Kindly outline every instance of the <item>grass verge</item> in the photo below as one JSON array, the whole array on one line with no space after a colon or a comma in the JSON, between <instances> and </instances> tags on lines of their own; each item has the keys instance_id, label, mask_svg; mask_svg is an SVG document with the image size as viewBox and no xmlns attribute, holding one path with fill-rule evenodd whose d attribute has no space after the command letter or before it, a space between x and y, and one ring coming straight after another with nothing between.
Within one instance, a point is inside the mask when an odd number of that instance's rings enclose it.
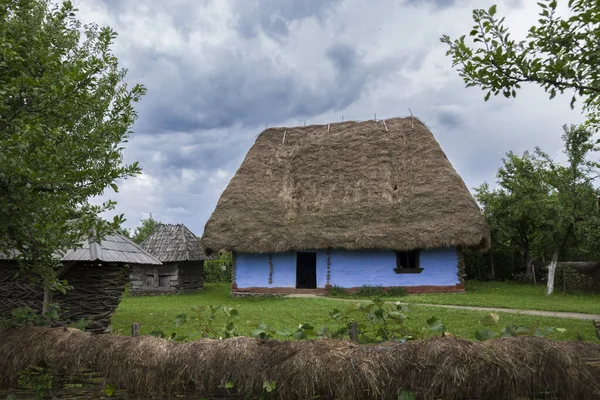
<instances>
[{"instance_id":1,"label":"grass verge","mask_svg":"<svg viewBox=\"0 0 600 400\"><path fill-rule=\"evenodd\" d=\"M129 335L131 331L131 323L136 322L141 323L141 334L148 334L155 326L168 334L175 332L186 336L196 332L188 325L176 328L173 321L179 313L189 313L192 306L222 305L239 309L239 318L235 323L241 334L248 335L261 322L280 330L297 328L300 323L310 323L318 328L328 321L330 310L336 308L344 310L353 305L341 300L305 298L229 298L229 284L207 284L204 290L196 293L146 297L125 297L119 306L111 321L114 334ZM478 322L489 313L472 311L447 309L433 306L412 306L407 313L408 318L405 323L408 328L418 330L426 326L426 320L434 316L445 324L447 331L456 336L474 340L476 331L485 328ZM585 341L597 341L594 328L591 321L517 315L500 312L497 330L511 324L530 326L536 324L543 328L549 327L564 328L565 332L555 332L549 337L559 340L575 340L578 331ZM223 327L225 320L225 313L220 313L215 325ZM402 297L402 301L413 298L417 299L419 295ZM458 298L465 295L453 295Z\"/></svg>"},{"instance_id":2,"label":"grass verge","mask_svg":"<svg viewBox=\"0 0 600 400\"><path fill-rule=\"evenodd\" d=\"M434 294L412 295L399 298L404 302L416 303L474 306L483 307L495 307L536 310L575 312L594 314L600 314L600 296L591 294L564 294L557 292L550 296L545 295L545 286L541 285L536 286L509 282L489 282L467 281L465 294Z\"/></svg>"}]
</instances>

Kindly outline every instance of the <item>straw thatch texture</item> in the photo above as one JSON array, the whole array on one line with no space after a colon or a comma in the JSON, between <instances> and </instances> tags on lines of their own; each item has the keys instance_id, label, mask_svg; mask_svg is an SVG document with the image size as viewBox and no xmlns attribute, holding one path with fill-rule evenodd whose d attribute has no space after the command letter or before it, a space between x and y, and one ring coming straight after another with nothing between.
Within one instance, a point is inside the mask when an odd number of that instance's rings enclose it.
<instances>
[{"instance_id":1,"label":"straw thatch texture","mask_svg":"<svg viewBox=\"0 0 600 400\"><path fill-rule=\"evenodd\" d=\"M438 338L401 344L359 345L340 340L266 342L244 337L225 340L203 340L180 344L153 337L124 337L109 335L90 335L79 331L29 327L20 327L0 332L0 387L15 386L19 371L44 363L64 374L77 374L81 369L90 368L118 387L140 396L187 390L199 395L218 392L227 381L234 384L233 392L248 396L260 395L265 381L276 381L275 399L306 399L318 395L323 399L359 399L364 398L397 399L399 390L410 388L421 399L510 399L527 398L590 399L600 399L600 346L586 343L555 342L547 339L532 337L509 338L477 343L451 338Z\"/></svg>"},{"instance_id":2,"label":"straw thatch texture","mask_svg":"<svg viewBox=\"0 0 600 400\"><path fill-rule=\"evenodd\" d=\"M139 246L156 257L162 262L202 261L209 259L204 252L197 236L192 233L185 225L181 224L174 225L172 224L160 224Z\"/></svg>"},{"instance_id":3,"label":"straw thatch texture","mask_svg":"<svg viewBox=\"0 0 600 400\"><path fill-rule=\"evenodd\" d=\"M488 248L490 240L490 233L477 205L463 181L454 169L432 134L424 124L415 119L413 130L410 118L396 118L384 121L349 122L303 127L266 129L258 138L220 198L214 212L207 223L201 241L207 253L223 250L245 252L277 252L323 248L358 249L388 249L403 250L455 246Z\"/></svg>"}]
</instances>

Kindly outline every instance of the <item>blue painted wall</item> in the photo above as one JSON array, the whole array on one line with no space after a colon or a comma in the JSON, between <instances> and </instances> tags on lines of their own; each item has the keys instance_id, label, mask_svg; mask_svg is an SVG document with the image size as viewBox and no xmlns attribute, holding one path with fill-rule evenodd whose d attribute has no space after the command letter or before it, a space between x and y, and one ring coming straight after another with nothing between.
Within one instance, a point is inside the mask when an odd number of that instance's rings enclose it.
<instances>
[{"instance_id":1,"label":"blue painted wall","mask_svg":"<svg viewBox=\"0 0 600 400\"><path fill-rule=\"evenodd\" d=\"M455 248L439 248L420 251L420 266L424 270L418 274L396 274L393 269L397 266L395 252L374 250L362 251L332 250L330 254L331 260L331 284L347 288L365 285L400 286L416 286L429 285L450 286L460 283L457 274L457 253ZM276 253L272 255L273 271L273 284L268 284L269 272L268 254L242 253L236 253L236 281L238 288L263 287L275 287L296 288L296 253L291 251L286 253ZM317 288L324 288L326 283L327 265L327 256L325 250L317 250Z\"/></svg>"}]
</instances>

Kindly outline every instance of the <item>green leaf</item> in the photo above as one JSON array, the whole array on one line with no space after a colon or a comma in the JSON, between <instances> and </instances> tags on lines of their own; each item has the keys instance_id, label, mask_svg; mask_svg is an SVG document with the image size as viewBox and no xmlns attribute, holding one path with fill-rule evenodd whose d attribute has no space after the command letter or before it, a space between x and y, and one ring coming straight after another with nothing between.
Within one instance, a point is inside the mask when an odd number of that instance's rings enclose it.
<instances>
[{"instance_id":1,"label":"green leaf","mask_svg":"<svg viewBox=\"0 0 600 400\"><path fill-rule=\"evenodd\" d=\"M439 319L435 317L432 317L426 321L429 327L432 332L440 332L440 333L445 331L445 327Z\"/></svg>"},{"instance_id":2,"label":"green leaf","mask_svg":"<svg viewBox=\"0 0 600 400\"><path fill-rule=\"evenodd\" d=\"M83 319L79 319L74 325L75 328L82 331L86 331L85 330L91 321L87 320L82 318Z\"/></svg>"},{"instance_id":3,"label":"green leaf","mask_svg":"<svg viewBox=\"0 0 600 400\"><path fill-rule=\"evenodd\" d=\"M224 306L223 311L226 315L226 316L230 318L235 317L239 315L239 311L238 310L234 308L225 307Z\"/></svg>"},{"instance_id":4,"label":"green leaf","mask_svg":"<svg viewBox=\"0 0 600 400\"><path fill-rule=\"evenodd\" d=\"M341 311L336 308L329 312L330 318L335 319L340 319L342 315Z\"/></svg>"},{"instance_id":5,"label":"green leaf","mask_svg":"<svg viewBox=\"0 0 600 400\"><path fill-rule=\"evenodd\" d=\"M494 338L498 335L496 333L492 331L487 328L484 328L484 329L480 331L476 331L475 336L476 340L482 341L489 340Z\"/></svg>"},{"instance_id":6,"label":"green leaf","mask_svg":"<svg viewBox=\"0 0 600 400\"><path fill-rule=\"evenodd\" d=\"M495 4L493 5L489 8L488 13L492 16L496 14L496 11L497 7Z\"/></svg>"},{"instance_id":7,"label":"green leaf","mask_svg":"<svg viewBox=\"0 0 600 400\"><path fill-rule=\"evenodd\" d=\"M303 331L299 330L295 331L292 336L294 339L301 340L306 339L306 337L307 337Z\"/></svg>"},{"instance_id":8,"label":"green leaf","mask_svg":"<svg viewBox=\"0 0 600 400\"><path fill-rule=\"evenodd\" d=\"M264 381L263 385L263 389L268 393L269 393L273 392L276 388L276 381Z\"/></svg>"},{"instance_id":9,"label":"green leaf","mask_svg":"<svg viewBox=\"0 0 600 400\"><path fill-rule=\"evenodd\" d=\"M181 313L177 315L174 321L175 326L178 327L182 326L183 325L187 322L187 316L185 313Z\"/></svg>"},{"instance_id":10,"label":"green leaf","mask_svg":"<svg viewBox=\"0 0 600 400\"><path fill-rule=\"evenodd\" d=\"M410 390L406 389L403 389L399 391L398 396L398 400L416 400L417 398L414 392Z\"/></svg>"},{"instance_id":11,"label":"green leaf","mask_svg":"<svg viewBox=\"0 0 600 400\"><path fill-rule=\"evenodd\" d=\"M227 381L224 386L227 389L232 389L234 386L233 382L229 381Z\"/></svg>"},{"instance_id":12,"label":"green leaf","mask_svg":"<svg viewBox=\"0 0 600 400\"><path fill-rule=\"evenodd\" d=\"M299 326L299 329L306 330L314 330L314 326L309 323L304 323Z\"/></svg>"},{"instance_id":13,"label":"green leaf","mask_svg":"<svg viewBox=\"0 0 600 400\"><path fill-rule=\"evenodd\" d=\"M389 317L396 320L403 321L407 319L407 316L403 313L399 311L390 311L388 314Z\"/></svg>"},{"instance_id":14,"label":"green leaf","mask_svg":"<svg viewBox=\"0 0 600 400\"><path fill-rule=\"evenodd\" d=\"M480 323L485 326L492 326L497 324L499 319L499 318L498 314L494 313L490 313L480 320Z\"/></svg>"},{"instance_id":15,"label":"green leaf","mask_svg":"<svg viewBox=\"0 0 600 400\"><path fill-rule=\"evenodd\" d=\"M165 334L164 331L158 328L154 328L149 334L149 335L162 338L165 338Z\"/></svg>"},{"instance_id":16,"label":"green leaf","mask_svg":"<svg viewBox=\"0 0 600 400\"><path fill-rule=\"evenodd\" d=\"M111 384L106 384L104 387L104 394L108 397L112 397L115 391L115 386Z\"/></svg>"}]
</instances>

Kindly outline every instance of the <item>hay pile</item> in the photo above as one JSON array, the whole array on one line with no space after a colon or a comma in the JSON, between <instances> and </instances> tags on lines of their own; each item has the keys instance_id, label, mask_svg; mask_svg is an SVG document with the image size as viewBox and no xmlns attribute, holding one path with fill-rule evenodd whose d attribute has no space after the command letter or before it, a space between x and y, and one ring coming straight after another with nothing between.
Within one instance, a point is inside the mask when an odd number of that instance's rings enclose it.
<instances>
[{"instance_id":1,"label":"hay pile","mask_svg":"<svg viewBox=\"0 0 600 400\"><path fill-rule=\"evenodd\" d=\"M365 398L397 399L398 389L411 388L420 399L504 399L529 398L600 399L600 346L587 343L566 343L531 337L513 338L476 343L453 338L436 338L424 341L367 346L336 340L282 342L274 341L263 342L245 337L223 340L204 340L180 344L153 337L122 337L110 335L92 335L75 330L24 327L0 331L0 386L15 386L18 371L44 362L64 373L73 374L83 368L92 368L116 385L140 396L170 392L206 394L220 392L219 386L231 381L235 386L232 392L249 396L261 394L265 380L276 381L275 399L306 399L318 394L322 398L352 399Z\"/></svg>"}]
</instances>

